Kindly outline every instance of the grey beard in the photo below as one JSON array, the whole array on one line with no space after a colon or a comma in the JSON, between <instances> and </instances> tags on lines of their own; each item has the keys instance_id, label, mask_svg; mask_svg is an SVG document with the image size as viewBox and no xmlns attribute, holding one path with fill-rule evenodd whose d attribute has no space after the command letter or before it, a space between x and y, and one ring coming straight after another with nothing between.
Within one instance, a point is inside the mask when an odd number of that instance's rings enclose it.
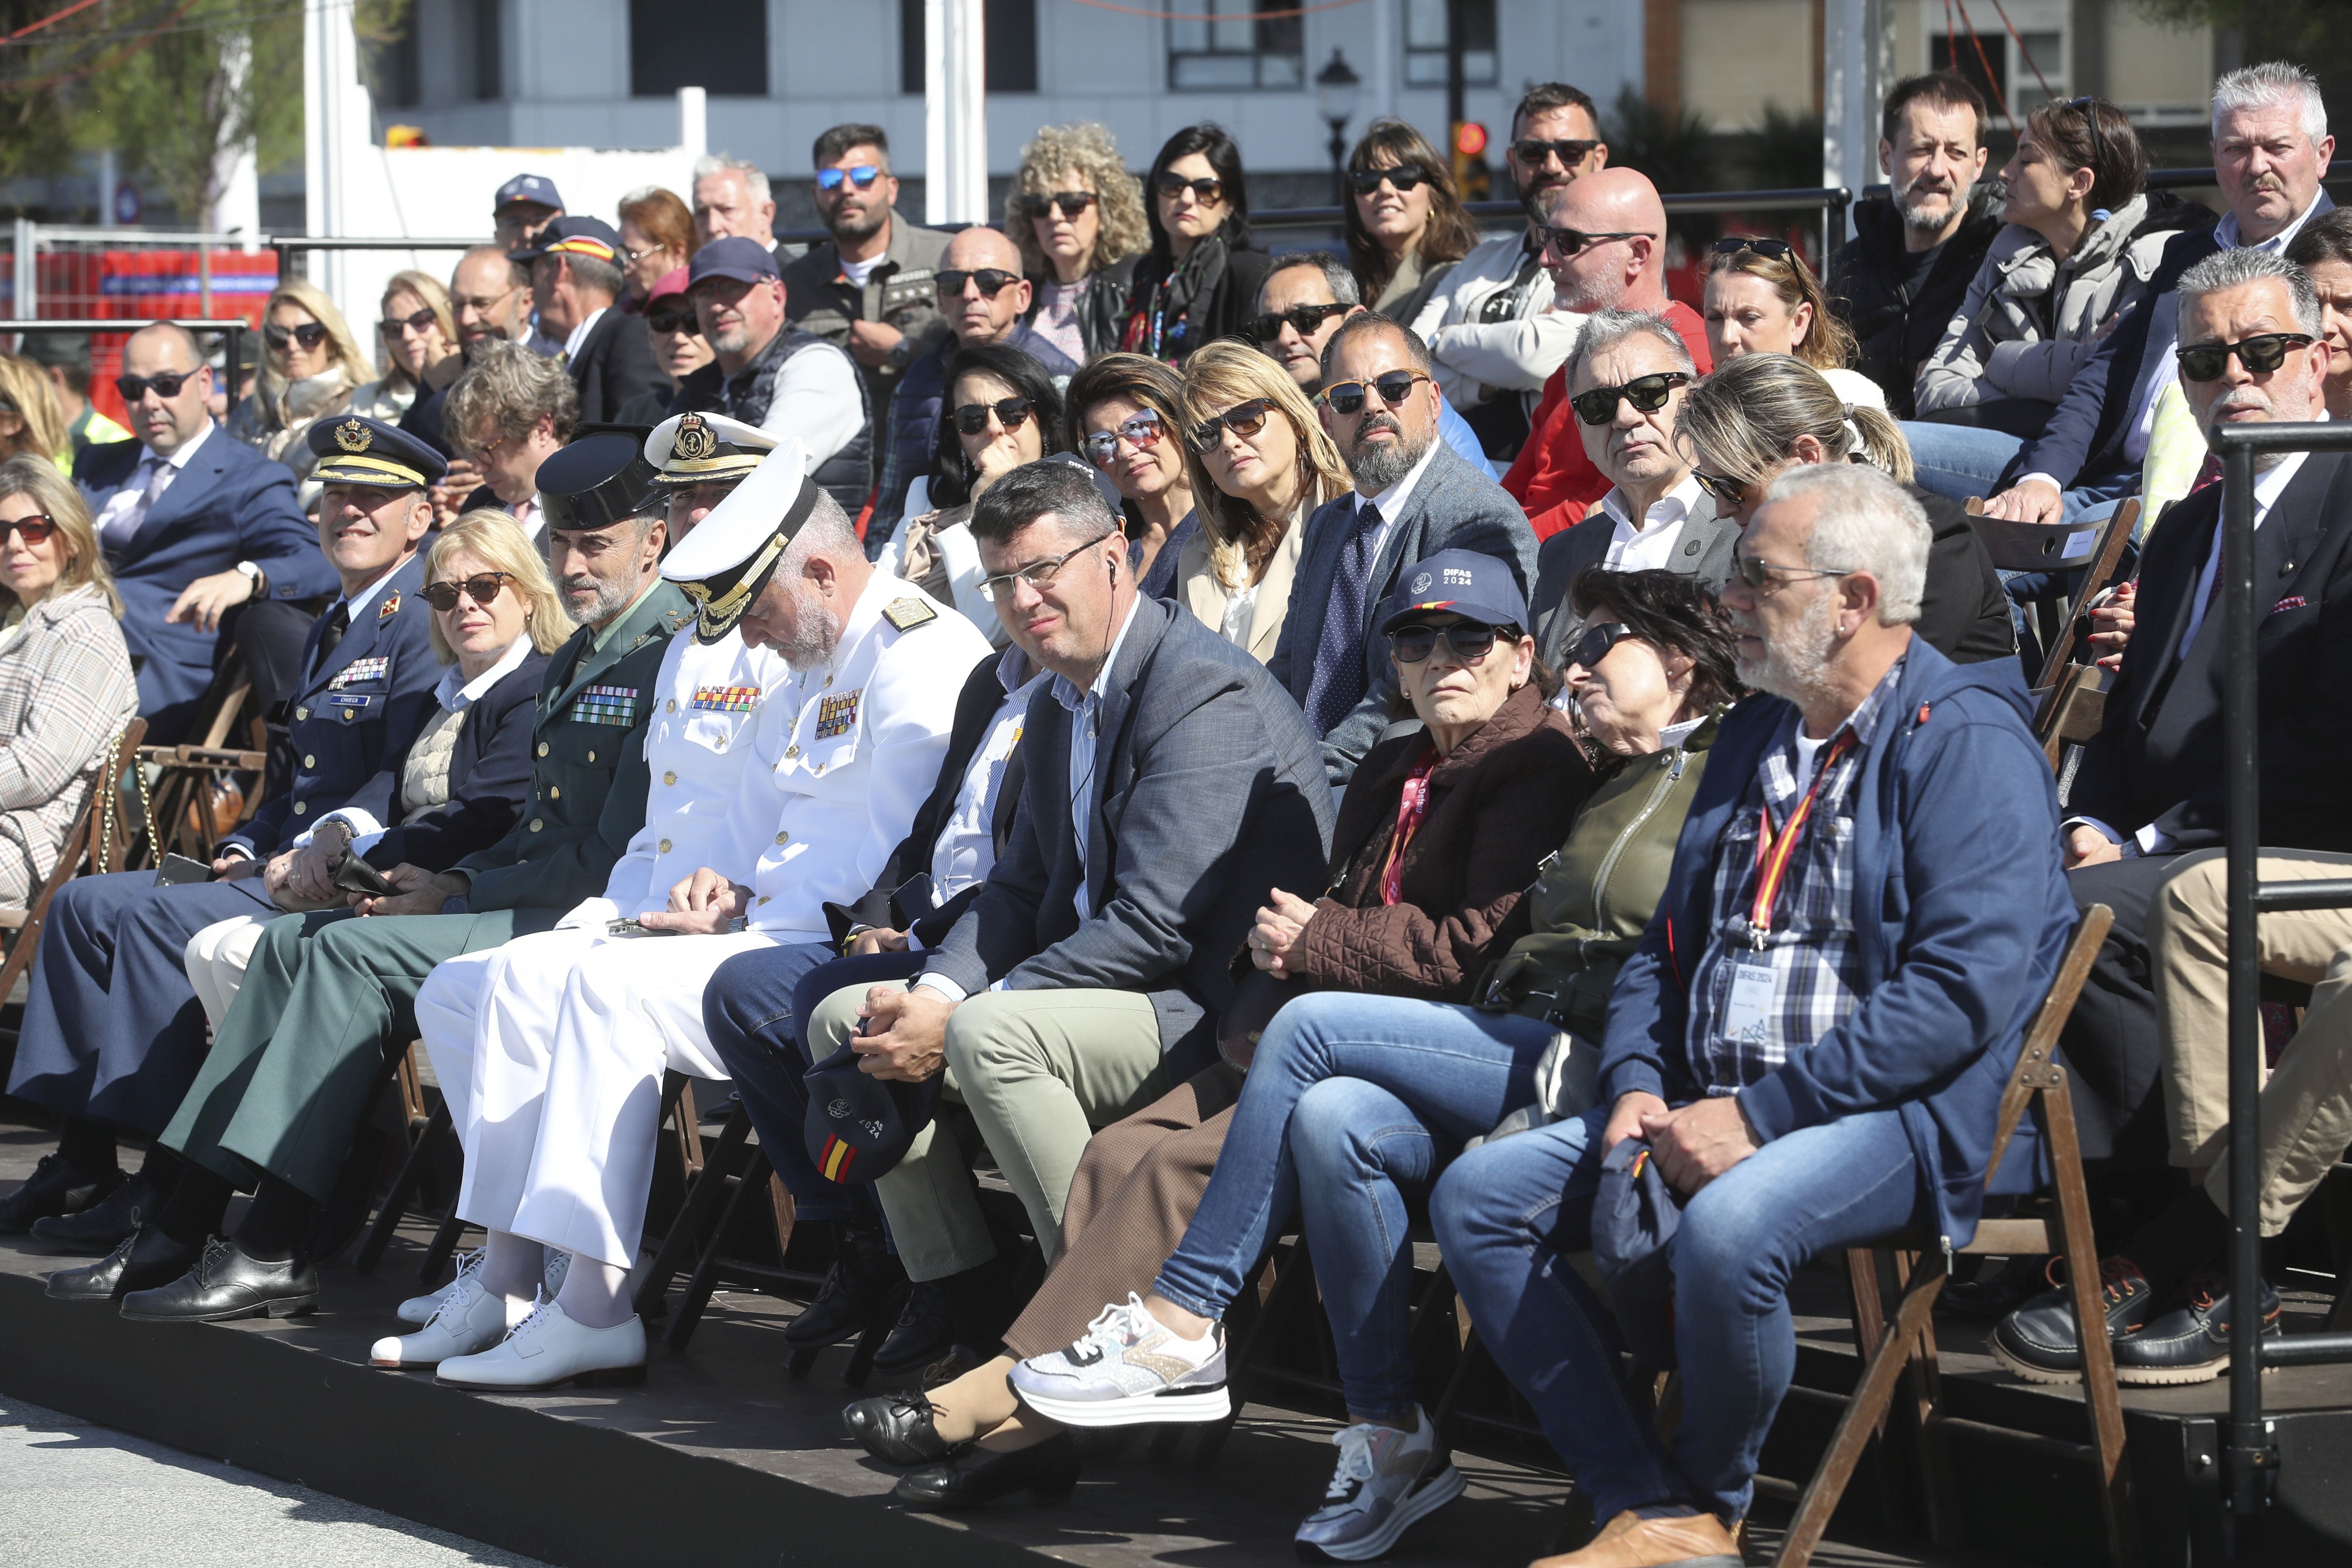
<instances>
[{"instance_id":1,"label":"grey beard","mask_svg":"<svg viewBox=\"0 0 2352 1568\"><path fill-rule=\"evenodd\" d=\"M1790 634L1788 645L1776 645L1767 638L1763 659L1752 663L1744 657L1736 659L1737 670L1743 682L1759 690L1784 698L1801 708L1829 687L1825 667L1836 641L1832 596L1821 593Z\"/></svg>"},{"instance_id":2,"label":"grey beard","mask_svg":"<svg viewBox=\"0 0 2352 1568\"><path fill-rule=\"evenodd\" d=\"M794 618L793 629L776 649L793 671L802 674L828 665L839 646L844 626L824 605L809 602L787 589Z\"/></svg>"},{"instance_id":3,"label":"grey beard","mask_svg":"<svg viewBox=\"0 0 2352 1568\"><path fill-rule=\"evenodd\" d=\"M1401 481L1427 453L1436 438L1434 430L1416 446L1399 424L1397 441L1360 447L1348 457L1348 467L1360 494L1376 495Z\"/></svg>"},{"instance_id":4,"label":"grey beard","mask_svg":"<svg viewBox=\"0 0 2352 1568\"><path fill-rule=\"evenodd\" d=\"M575 603L567 593L564 598L565 612L579 625L594 625L607 622L626 607L635 595L628 584L591 578L566 578L562 584L567 590L593 584L597 595L594 604L584 613L573 607Z\"/></svg>"},{"instance_id":5,"label":"grey beard","mask_svg":"<svg viewBox=\"0 0 2352 1568\"><path fill-rule=\"evenodd\" d=\"M1941 229L1954 213L1965 207L1968 193L1966 189L1954 191L1949 199L1950 205L1941 216L1930 215L1921 207L1911 205L1904 199L1895 197L1894 205L1904 224L1912 229L1931 233Z\"/></svg>"}]
</instances>

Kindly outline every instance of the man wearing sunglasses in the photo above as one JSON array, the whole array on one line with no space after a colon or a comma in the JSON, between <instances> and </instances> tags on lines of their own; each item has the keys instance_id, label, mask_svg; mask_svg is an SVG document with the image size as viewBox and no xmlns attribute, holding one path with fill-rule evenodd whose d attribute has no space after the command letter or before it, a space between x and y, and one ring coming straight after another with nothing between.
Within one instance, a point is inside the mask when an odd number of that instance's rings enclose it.
<instances>
[{"instance_id":1,"label":"man wearing sunglasses","mask_svg":"<svg viewBox=\"0 0 2352 1568\"><path fill-rule=\"evenodd\" d=\"M1553 81L1528 88L1514 111L1506 159L1517 197L1528 215L1526 229L1485 241L1468 253L1440 285L1441 306L1414 323L1429 339L1440 387L1450 409L1461 410L1486 453L1504 465L1515 458L1529 435L1531 415L1544 382L1573 343L1573 331L1561 322L1547 322L1552 287L1542 258L1551 195L1566 184L1606 167L1610 153L1599 130L1596 107L1587 92Z\"/></svg>"},{"instance_id":2,"label":"man wearing sunglasses","mask_svg":"<svg viewBox=\"0 0 2352 1568\"><path fill-rule=\"evenodd\" d=\"M336 574L320 551L317 532L299 506L289 470L237 442L218 439L206 405L214 377L191 333L176 325L158 323L128 337L118 383L133 439L92 445L76 457L74 477L94 516L100 541L125 605L121 629L139 667L140 708L156 744L176 743L208 715L198 710L215 673L217 632L224 616L236 606L323 598L336 591ZM290 608L257 656L272 669L297 670L309 616Z\"/></svg>"},{"instance_id":3,"label":"man wearing sunglasses","mask_svg":"<svg viewBox=\"0 0 2352 1568\"><path fill-rule=\"evenodd\" d=\"M638 323L613 309L624 284L618 233L597 218L565 216L553 219L526 246L509 254L509 259L530 269L532 298L541 330L562 340L561 359L579 393L581 421L593 424L612 423L621 406L642 393L668 384Z\"/></svg>"}]
</instances>

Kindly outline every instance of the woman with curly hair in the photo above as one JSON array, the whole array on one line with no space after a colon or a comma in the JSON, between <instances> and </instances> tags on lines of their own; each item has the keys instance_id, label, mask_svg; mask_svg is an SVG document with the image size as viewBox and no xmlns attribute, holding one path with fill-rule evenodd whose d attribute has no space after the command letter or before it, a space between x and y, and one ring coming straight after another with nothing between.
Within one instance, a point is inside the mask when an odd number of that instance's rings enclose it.
<instances>
[{"instance_id":1,"label":"woman with curly hair","mask_svg":"<svg viewBox=\"0 0 2352 1568\"><path fill-rule=\"evenodd\" d=\"M1373 310L1411 325L1448 272L1482 238L1476 226L1465 210L1449 165L1414 127L1398 119L1376 120L1355 146L1348 163L1349 199L1342 218L1349 255L1363 297Z\"/></svg>"},{"instance_id":2,"label":"woman with curly hair","mask_svg":"<svg viewBox=\"0 0 2352 1568\"><path fill-rule=\"evenodd\" d=\"M1141 199L1141 184L1126 170L1110 131L1097 122L1043 127L1025 148L1007 198L1003 229L1017 246L1034 292L1026 324L1080 364L1118 348L1136 261L1152 241Z\"/></svg>"}]
</instances>

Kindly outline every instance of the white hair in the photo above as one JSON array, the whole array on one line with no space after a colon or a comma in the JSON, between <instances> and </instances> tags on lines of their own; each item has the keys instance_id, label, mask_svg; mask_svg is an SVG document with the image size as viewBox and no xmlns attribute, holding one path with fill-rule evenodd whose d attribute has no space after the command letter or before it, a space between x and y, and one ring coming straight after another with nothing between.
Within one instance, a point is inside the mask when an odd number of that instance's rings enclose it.
<instances>
[{"instance_id":1,"label":"white hair","mask_svg":"<svg viewBox=\"0 0 2352 1568\"><path fill-rule=\"evenodd\" d=\"M742 176L749 197L754 204L769 200L771 196L769 178L757 164L748 160L735 158L724 153L711 153L698 158L693 165L692 180L698 183L702 179L731 172L739 174Z\"/></svg>"},{"instance_id":2,"label":"white hair","mask_svg":"<svg viewBox=\"0 0 2352 1568\"><path fill-rule=\"evenodd\" d=\"M2243 67L2224 75L2216 81L2211 97L2212 136L2217 142L2221 137L2221 121L2226 113L2272 107L2294 98L2301 100L2301 129L2315 146L2327 136L2326 117L2321 86L2312 72L2300 65L2281 61L2272 61Z\"/></svg>"},{"instance_id":3,"label":"white hair","mask_svg":"<svg viewBox=\"0 0 2352 1568\"><path fill-rule=\"evenodd\" d=\"M1873 466L1856 463L1826 463L1794 468L1769 484L1764 496L1770 504L1810 497L1819 500L1818 516L1806 547L1806 564L1812 569L1870 573L1880 584L1879 621L1885 626L1916 622L1920 612L1932 532L1923 508L1902 486Z\"/></svg>"}]
</instances>

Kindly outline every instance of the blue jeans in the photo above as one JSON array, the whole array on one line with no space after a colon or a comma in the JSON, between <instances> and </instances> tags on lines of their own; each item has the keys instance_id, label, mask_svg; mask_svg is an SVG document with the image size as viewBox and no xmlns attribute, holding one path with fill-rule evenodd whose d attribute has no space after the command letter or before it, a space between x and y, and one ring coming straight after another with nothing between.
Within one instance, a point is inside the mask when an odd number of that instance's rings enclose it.
<instances>
[{"instance_id":1,"label":"blue jeans","mask_svg":"<svg viewBox=\"0 0 2352 1568\"><path fill-rule=\"evenodd\" d=\"M1900 425L1911 451L1918 487L1962 503L1972 498L1990 499L2002 489L2001 477L2025 444L2018 437L1998 430L1927 421L1903 421ZM2085 510L2102 518L2114 503L2137 490L2139 475L2137 467L2063 490L2061 521L2071 524L2083 521Z\"/></svg>"},{"instance_id":2,"label":"blue jeans","mask_svg":"<svg viewBox=\"0 0 2352 1568\"><path fill-rule=\"evenodd\" d=\"M1412 1267L1404 1194L1426 1190L1447 1157L1533 1097L1533 1066L1554 1034L1548 1023L1445 1004L1322 992L1289 1002L1265 1029L1210 1184L1183 1240L1163 1267L1153 1289L1173 1304L1202 1316L1220 1319L1297 1204L1336 1343L1338 1364L1351 1414L1374 1418L1409 1420L1413 1405L1412 1369L1405 1360Z\"/></svg>"},{"instance_id":3,"label":"blue jeans","mask_svg":"<svg viewBox=\"0 0 2352 1568\"><path fill-rule=\"evenodd\" d=\"M876 1212L869 1185L840 1185L824 1178L807 1154L803 1128L808 1098L803 1076L811 1062L800 1024L819 1001L840 987L909 978L924 963L922 953L891 952L840 958L829 944L804 944L747 953L726 961L715 972L704 995L704 1017L709 1037L750 1112L763 1152L796 1203L800 1219L838 1221L856 1211Z\"/></svg>"},{"instance_id":4,"label":"blue jeans","mask_svg":"<svg viewBox=\"0 0 2352 1568\"><path fill-rule=\"evenodd\" d=\"M1607 1106L1581 1117L1491 1142L1459 1158L1437 1183L1430 1209L1440 1247L1484 1343L1538 1413L1545 1431L1603 1522L1628 1509L1682 1503L1733 1520L1748 1511L1758 1455L1792 1375L1796 1347L1786 1288L1793 1269L1808 1259L1900 1228L1924 1209L1916 1163L1896 1111L1871 1112L1802 1130L1769 1143L1688 1200L1670 1248L1684 1409L1670 1455L1621 1376L1612 1319L1568 1263L1571 1254L1587 1250Z\"/></svg>"}]
</instances>

